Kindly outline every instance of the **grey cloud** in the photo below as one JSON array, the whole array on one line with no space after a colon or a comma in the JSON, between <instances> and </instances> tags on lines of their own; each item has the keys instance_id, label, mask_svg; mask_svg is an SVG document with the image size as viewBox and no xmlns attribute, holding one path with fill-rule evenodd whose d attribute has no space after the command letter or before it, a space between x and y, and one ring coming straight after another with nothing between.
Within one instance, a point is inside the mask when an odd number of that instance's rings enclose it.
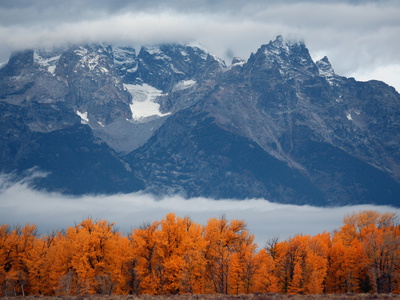
<instances>
[{"instance_id":1,"label":"grey cloud","mask_svg":"<svg viewBox=\"0 0 400 300\"><path fill-rule=\"evenodd\" d=\"M66 228L75 224L88 217L96 219L105 219L114 223L122 232L127 233L143 224L164 218L167 213L173 212L182 217L187 216L191 217L194 221L205 224L209 218L225 216L229 219L240 219L245 220L251 233L255 235L255 240L260 247L264 246L265 242L274 237L278 237L282 240L289 238L297 234L309 234L313 235L325 231L331 232L341 226L343 217L347 214L356 211L371 209L381 211L390 211L400 213L399 209L366 205L328 208L322 208L307 206L284 205L269 202L263 199L251 199L242 201L228 200L215 200L203 198L185 199L178 196L167 197L160 199L148 194L137 193L102 196L95 196L69 197L54 193L47 193L35 191L29 188L28 181L12 184L4 176L0 178L0 224L21 225L28 223L37 225L41 233L46 233Z\"/></svg>"},{"instance_id":2,"label":"grey cloud","mask_svg":"<svg viewBox=\"0 0 400 300\"><path fill-rule=\"evenodd\" d=\"M247 59L251 52L255 52L260 45L267 43L278 35L301 37L306 43L314 59L320 59L324 54L328 56L337 74L345 76L356 74L362 78L389 80L400 90L400 57L398 53L400 42L399 1L354 1L348 0L336 1L304 1L286 0L280 1L244 0L198 1L190 0L152 1L138 0L134 1L122 0L113 1L107 0L38 0L34 1L18 0L5 0L0 3L0 62L7 59L10 51L31 47L49 47L70 42L108 42L131 45L170 42L185 42L198 41L214 54L228 60L232 54ZM394 70L396 71L376 72L379 68L383 70ZM373 78L377 73L380 78Z\"/></svg>"}]
</instances>

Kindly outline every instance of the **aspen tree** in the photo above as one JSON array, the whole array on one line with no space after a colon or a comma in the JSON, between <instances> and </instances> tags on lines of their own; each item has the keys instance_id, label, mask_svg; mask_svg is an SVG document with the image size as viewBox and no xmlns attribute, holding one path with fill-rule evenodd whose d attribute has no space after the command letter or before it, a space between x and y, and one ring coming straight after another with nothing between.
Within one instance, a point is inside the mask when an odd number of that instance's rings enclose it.
<instances>
[{"instance_id":1,"label":"aspen tree","mask_svg":"<svg viewBox=\"0 0 400 300\"><path fill-rule=\"evenodd\" d=\"M279 280L277 276L277 269L276 262L272 255L268 253L266 249L262 249L256 254L255 259L258 263L259 266L256 273L255 278L255 282L253 291L256 293L276 293L280 292L279 284Z\"/></svg>"}]
</instances>

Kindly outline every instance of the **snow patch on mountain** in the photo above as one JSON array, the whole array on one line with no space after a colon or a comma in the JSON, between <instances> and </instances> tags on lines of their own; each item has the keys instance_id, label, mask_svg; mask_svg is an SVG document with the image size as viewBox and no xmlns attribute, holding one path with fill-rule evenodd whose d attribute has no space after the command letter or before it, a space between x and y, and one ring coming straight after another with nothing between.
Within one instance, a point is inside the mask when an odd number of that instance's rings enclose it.
<instances>
[{"instance_id":1,"label":"snow patch on mountain","mask_svg":"<svg viewBox=\"0 0 400 300\"><path fill-rule=\"evenodd\" d=\"M83 69L86 65L90 71L93 71L99 64L99 56L97 55L90 55L88 56L84 56L81 61L82 62L81 66Z\"/></svg>"},{"instance_id":2,"label":"snow patch on mountain","mask_svg":"<svg viewBox=\"0 0 400 300\"><path fill-rule=\"evenodd\" d=\"M93 49L93 47L84 47L80 46L77 50L73 51L80 57L80 67L89 71L95 71L99 73L107 73L110 71L105 67L104 63L106 59L106 56L108 52L104 45L100 45L98 49Z\"/></svg>"},{"instance_id":3,"label":"snow patch on mountain","mask_svg":"<svg viewBox=\"0 0 400 300\"><path fill-rule=\"evenodd\" d=\"M145 122L146 118L154 116L161 117L166 116L171 114L169 113L162 113L160 110L160 104L155 102L157 98L164 95L161 90L159 90L154 87L147 84L138 85L128 84L124 84L124 88L130 92L133 98L132 102L130 105L133 120L141 122Z\"/></svg>"},{"instance_id":4,"label":"snow patch on mountain","mask_svg":"<svg viewBox=\"0 0 400 300\"><path fill-rule=\"evenodd\" d=\"M46 52L50 52L50 50L48 51L36 51L38 50L34 51L34 61L53 75L54 75L56 67L57 64L61 56L62 55L52 55L48 56Z\"/></svg>"},{"instance_id":5,"label":"snow patch on mountain","mask_svg":"<svg viewBox=\"0 0 400 300\"><path fill-rule=\"evenodd\" d=\"M81 118L81 124L89 124L88 113L86 112L81 112L77 110L77 113L76 111L77 115Z\"/></svg>"},{"instance_id":6,"label":"snow patch on mountain","mask_svg":"<svg viewBox=\"0 0 400 300\"><path fill-rule=\"evenodd\" d=\"M79 46L79 49L75 50L74 52L78 55L83 57L84 56L88 54L88 50L84 47L83 46Z\"/></svg>"},{"instance_id":7,"label":"snow patch on mountain","mask_svg":"<svg viewBox=\"0 0 400 300\"><path fill-rule=\"evenodd\" d=\"M238 66L242 66L246 64L247 61L246 60L239 57L234 57L232 60L232 62L230 67Z\"/></svg>"},{"instance_id":8,"label":"snow patch on mountain","mask_svg":"<svg viewBox=\"0 0 400 300\"><path fill-rule=\"evenodd\" d=\"M352 121L353 119L351 113L347 113L346 116L349 121Z\"/></svg>"},{"instance_id":9,"label":"snow patch on mountain","mask_svg":"<svg viewBox=\"0 0 400 300\"><path fill-rule=\"evenodd\" d=\"M180 53L182 56L187 57L187 61L189 58L189 54L185 51L181 50Z\"/></svg>"},{"instance_id":10,"label":"snow patch on mountain","mask_svg":"<svg viewBox=\"0 0 400 300\"><path fill-rule=\"evenodd\" d=\"M196 81L194 80L182 80L176 84L172 90L172 92L174 92L184 90L189 88L196 84Z\"/></svg>"}]
</instances>

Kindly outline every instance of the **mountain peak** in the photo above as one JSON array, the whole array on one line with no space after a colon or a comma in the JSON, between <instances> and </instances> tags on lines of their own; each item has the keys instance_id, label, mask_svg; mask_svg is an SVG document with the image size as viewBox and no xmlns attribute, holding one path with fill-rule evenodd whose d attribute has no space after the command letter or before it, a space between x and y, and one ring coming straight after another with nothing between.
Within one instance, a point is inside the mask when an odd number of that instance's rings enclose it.
<instances>
[{"instance_id":1,"label":"mountain peak","mask_svg":"<svg viewBox=\"0 0 400 300\"><path fill-rule=\"evenodd\" d=\"M302 39L298 39L292 38L294 39L289 38L285 38L281 35L278 35L274 41L270 41L267 46L270 48L281 49L279 50L289 51L293 48L300 47L298 46L303 47L305 48L305 44L303 40Z\"/></svg>"},{"instance_id":2,"label":"mountain peak","mask_svg":"<svg viewBox=\"0 0 400 300\"><path fill-rule=\"evenodd\" d=\"M319 71L320 69L320 73L322 72L331 74L335 74L330 62L326 55L324 57L316 62L316 66L317 64Z\"/></svg>"},{"instance_id":3,"label":"mountain peak","mask_svg":"<svg viewBox=\"0 0 400 300\"><path fill-rule=\"evenodd\" d=\"M23 50L25 51L13 52L7 64L6 63L2 69L1 68L1 73L10 75L11 76L18 76L23 70L32 65L34 61L33 54L33 50Z\"/></svg>"},{"instance_id":4,"label":"mountain peak","mask_svg":"<svg viewBox=\"0 0 400 300\"><path fill-rule=\"evenodd\" d=\"M327 82L333 83L333 81L337 76L334 71L330 62L327 57L328 56L324 56L323 58L315 62L318 68L319 74L324 77L329 81Z\"/></svg>"},{"instance_id":5,"label":"mountain peak","mask_svg":"<svg viewBox=\"0 0 400 300\"><path fill-rule=\"evenodd\" d=\"M231 65L234 66L239 65L241 66L246 63L246 60L243 59L239 57L234 57L232 60Z\"/></svg>"},{"instance_id":6,"label":"mountain peak","mask_svg":"<svg viewBox=\"0 0 400 300\"><path fill-rule=\"evenodd\" d=\"M139 63L139 71L142 81L166 93L170 92L176 84L183 80L191 80L204 75L208 76L218 70L223 68L224 64L217 58L213 55L208 53L204 50L195 46L191 46L180 44L163 44L159 45L142 47L138 55Z\"/></svg>"},{"instance_id":7,"label":"mountain peak","mask_svg":"<svg viewBox=\"0 0 400 300\"><path fill-rule=\"evenodd\" d=\"M298 39L284 39L280 34L275 40L261 46L255 55L251 60L255 59L258 65L260 62L264 68L277 70L282 76L290 78L301 76L307 76L318 74L318 69L313 61L307 48L302 40Z\"/></svg>"}]
</instances>

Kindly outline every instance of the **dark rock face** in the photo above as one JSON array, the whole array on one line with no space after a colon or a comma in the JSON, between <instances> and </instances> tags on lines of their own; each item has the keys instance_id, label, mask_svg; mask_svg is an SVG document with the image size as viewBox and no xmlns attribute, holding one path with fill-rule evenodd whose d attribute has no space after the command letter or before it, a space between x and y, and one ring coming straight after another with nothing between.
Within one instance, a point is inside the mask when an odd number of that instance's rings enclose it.
<instances>
[{"instance_id":1,"label":"dark rock face","mask_svg":"<svg viewBox=\"0 0 400 300\"><path fill-rule=\"evenodd\" d=\"M284 203L317 203L322 198L322 194L298 170L294 170L285 163L272 156L265 151L256 143L244 137L225 130L220 126L215 118L205 113L197 113L191 110L186 110L178 113L166 121L157 133L146 145L129 155L127 159L135 169L139 170L148 183L148 189L159 194L179 193L189 197L202 196L218 198L227 198L242 199L250 197L264 197L270 199L280 198Z\"/></svg>"},{"instance_id":2,"label":"dark rock face","mask_svg":"<svg viewBox=\"0 0 400 300\"><path fill-rule=\"evenodd\" d=\"M44 178L35 178L33 183L35 187L72 194L130 192L145 188L143 182L135 177L127 164L121 161L110 147L94 137L92 129L85 125L81 125L81 118L77 115L77 111L86 112L91 109L93 117L106 123L111 118L115 118L119 111L129 111L128 101L130 94L122 88L120 82L109 76L103 67L110 61L110 56L102 47L87 47L86 57L76 53L77 49L84 52L83 48L72 48L66 51L27 51L13 55L8 63L0 71L0 105L2 113L0 118L1 172L15 173L17 178L24 175L27 170L35 168L50 174ZM99 58L92 53L99 53ZM108 92L114 97L107 97ZM108 104L112 109L107 109ZM98 60L102 65L97 64Z\"/></svg>"},{"instance_id":3,"label":"dark rock face","mask_svg":"<svg viewBox=\"0 0 400 300\"><path fill-rule=\"evenodd\" d=\"M89 45L85 47L80 46L72 47L61 55L54 74L59 77L67 83L69 87L68 101L80 112L88 112L88 119L93 119L102 124L107 125L117 118L130 118L130 112L129 105L131 98L130 94L123 88L122 81L117 76L114 64L111 46L100 45Z\"/></svg>"},{"instance_id":4,"label":"dark rock face","mask_svg":"<svg viewBox=\"0 0 400 300\"><path fill-rule=\"evenodd\" d=\"M34 187L51 191L56 191L71 194L133 192L144 188L143 182L135 177L131 169L119 159L116 153L108 146L100 141L95 139L89 127L78 123L62 129L45 132L32 131L29 127L26 117L31 106L27 108L0 103L2 112L7 112L0 120L0 127L3 133L0 137L1 159L1 172L14 174L17 180L26 175L27 171L34 169L47 173L46 177L36 177L32 183ZM54 114L51 110L43 109L35 111L44 117L54 118ZM64 115L68 119L68 114L59 116L61 121Z\"/></svg>"},{"instance_id":5,"label":"dark rock face","mask_svg":"<svg viewBox=\"0 0 400 300\"><path fill-rule=\"evenodd\" d=\"M379 81L361 82L336 75L327 57L314 63L303 41L286 41L281 36L260 48L246 61L236 57L229 68L219 59L199 48L180 45L143 46L137 56L134 48L105 45L81 45L63 49L27 51L13 55L7 65L0 69L1 147L2 172L23 172L35 166L52 174L36 180L36 187L73 194L127 192L141 189L158 194L180 193L188 197L197 196L240 199L258 197L283 203L323 205L339 205L365 203L400 205L400 132L399 127L400 95L391 87Z\"/></svg>"}]
</instances>

